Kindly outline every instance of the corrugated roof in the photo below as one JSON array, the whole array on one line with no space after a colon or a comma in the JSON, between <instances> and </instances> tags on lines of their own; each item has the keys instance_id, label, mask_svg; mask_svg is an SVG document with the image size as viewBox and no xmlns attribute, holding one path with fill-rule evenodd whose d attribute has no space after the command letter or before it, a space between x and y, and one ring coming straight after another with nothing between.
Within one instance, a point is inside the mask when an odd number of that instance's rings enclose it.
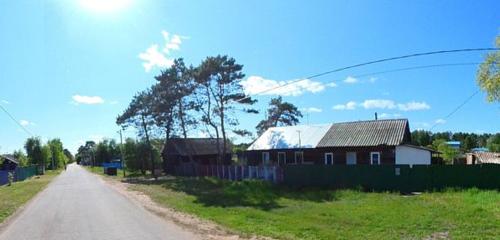
<instances>
[{"instance_id":1,"label":"corrugated roof","mask_svg":"<svg viewBox=\"0 0 500 240\"><path fill-rule=\"evenodd\" d=\"M6 155L2 155L0 158L3 158L8 160L16 164L19 164L19 160L14 157L14 155L8 154L4 154Z\"/></svg>"},{"instance_id":2,"label":"corrugated roof","mask_svg":"<svg viewBox=\"0 0 500 240\"><path fill-rule=\"evenodd\" d=\"M303 125L280 127L274 127L270 128L263 134L247 149L248 151L255 150L280 149L305 148L315 148L319 142L330 128L333 124L323 124L321 125Z\"/></svg>"},{"instance_id":3,"label":"corrugated roof","mask_svg":"<svg viewBox=\"0 0 500 240\"><path fill-rule=\"evenodd\" d=\"M395 146L409 141L410 135L408 121L407 119L388 119L386 120L382 120L362 121L338 123L333 124L332 126L319 143L317 147L347 147L370 146L377 146L382 145Z\"/></svg>"},{"instance_id":4,"label":"corrugated roof","mask_svg":"<svg viewBox=\"0 0 500 240\"><path fill-rule=\"evenodd\" d=\"M166 149L168 150L163 153L177 155L188 156L190 152L192 155L212 155L217 154L217 138L186 138L188 139L180 138L174 138L168 140ZM231 143L227 141L226 148L226 152L229 153L231 152ZM219 138L219 144L221 151L223 144L223 140Z\"/></svg>"}]
</instances>

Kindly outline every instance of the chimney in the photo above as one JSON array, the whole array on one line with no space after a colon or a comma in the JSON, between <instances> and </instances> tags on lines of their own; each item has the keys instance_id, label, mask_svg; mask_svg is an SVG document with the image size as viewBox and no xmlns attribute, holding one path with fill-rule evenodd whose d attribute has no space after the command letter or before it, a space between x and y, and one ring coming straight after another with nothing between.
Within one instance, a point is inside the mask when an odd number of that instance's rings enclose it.
<instances>
[{"instance_id":1,"label":"chimney","mask_svg":"<svg viewBox=\"0 0 500 240\"><path fill-rule=\"evenodd\" d=\"M375 120L378 120L378 116L376 111L375 114Z\"/></svg>"}]
</instances>

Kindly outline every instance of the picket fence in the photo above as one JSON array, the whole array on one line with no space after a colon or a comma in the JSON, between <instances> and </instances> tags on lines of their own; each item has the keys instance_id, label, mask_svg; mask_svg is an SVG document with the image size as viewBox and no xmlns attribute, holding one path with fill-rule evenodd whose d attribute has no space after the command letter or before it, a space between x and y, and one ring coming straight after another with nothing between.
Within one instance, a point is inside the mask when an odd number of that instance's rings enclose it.
<instances>
[{"instance_id":1,"label":"picket fence","mask_svg":"<svg viewBox=\"0 0 500 240\"><path fill-rule=\"evenodd\" d=\"M12 172L14 176L14 180L15 182L22 181L35 175L37 175L37 167L35 166L31 166L27 167L19 167L17 168L13 171L0 171L0 186L3 185L7 184L9 182L8 179L9 172Z\"/></svg>"},{"instance_id":2,"label":"picket fence","mask_svg":"<svg viewBox=\"0 0 500 240\"><path fill-rule=\"evenodd\" d=\"M255 166L233 165L212 165L190 164L182 164L174 167L174 174L180 176L203 177L215 177L228 180L235 181L240 181L246 179L257 179L275 182L276 183L283 181L283 169L278 166Z\"/></svg>"}]
</instances>

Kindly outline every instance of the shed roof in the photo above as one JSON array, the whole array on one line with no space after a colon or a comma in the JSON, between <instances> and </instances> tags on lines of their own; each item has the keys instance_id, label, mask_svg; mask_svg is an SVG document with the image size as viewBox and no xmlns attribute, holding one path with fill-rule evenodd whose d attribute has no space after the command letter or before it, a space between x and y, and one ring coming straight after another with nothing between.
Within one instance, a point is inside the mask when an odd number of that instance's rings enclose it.
<instances>
[{"instance_id":1,"label":"shed roof","mask_svg":"<svg viewBox=\"0 0 500 240\"><path fill-rule=\"evenodd\" d=\"M272 127L267 130L253 143L249 146L248 151L255 150L282 149L305 148L315 148L328 130L333 124L322 124L320 125L303 125L280 127Z\"/></svg>"},{"instance_id":2,"label":"shed roof","mask_svg":"<svg viewBox=\"0 0 500 240\"><path fill-rule=\"evenodd\" d=\"M168 154L186 156L190 154L194 156L199 155L211 155L218 154L217 145L217 138L172 138L174 139L169 139L164 150L163 154ZM226 148L226 153L231 153L231 143L227 141ZM219 138L219 144L221 151L223 144L223 140Z\"/></svg>"},{"instance_id":3,"label":"shed roof","mask_svg":"<svg viewBox=\"0 0 500 240\"><path fill-rule=\"evenodd\" d=\"M409 142L411 139L408 120L406 119L387 119L385 120L380 120L362 121L338 123L333 124L329 130L321 140L318 145L318 147L356 147L377 146L381 145L394 146Z\"/></svg>"},{"instance_id":4,"label":"shed roof","mask_svg":"<svg viewBox=\"0 0 500 240\"><path fill-rule=\"evenodd\" d=\"M18 159L14 157L14 155L9 154L5 154L0 156L2 157L0 158L3 158L16 164L19 164L19 160Z\"/></svg>"}]
</instances>

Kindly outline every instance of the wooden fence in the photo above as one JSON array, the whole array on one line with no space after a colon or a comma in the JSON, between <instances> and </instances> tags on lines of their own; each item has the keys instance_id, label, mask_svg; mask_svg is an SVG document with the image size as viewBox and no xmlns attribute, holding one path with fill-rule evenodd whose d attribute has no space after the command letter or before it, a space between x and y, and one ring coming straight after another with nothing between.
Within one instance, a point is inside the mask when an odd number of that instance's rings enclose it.
<instances>
[{"instance_id":1,"label":"wooden fence","mask_svg":"<svg viewBox=\"0 0 500 240\"><path fill-rule=\"evenodd\" d=\"M283 169L278 166L254 166L232 165L212 165L190 164L182 164L174 167L174 174L179 176L210 177L215 177L228 180L235 181L240 181L246 179L257 179L275 182L276 183L283 181Z\"/></svg>"}]
</instances>

